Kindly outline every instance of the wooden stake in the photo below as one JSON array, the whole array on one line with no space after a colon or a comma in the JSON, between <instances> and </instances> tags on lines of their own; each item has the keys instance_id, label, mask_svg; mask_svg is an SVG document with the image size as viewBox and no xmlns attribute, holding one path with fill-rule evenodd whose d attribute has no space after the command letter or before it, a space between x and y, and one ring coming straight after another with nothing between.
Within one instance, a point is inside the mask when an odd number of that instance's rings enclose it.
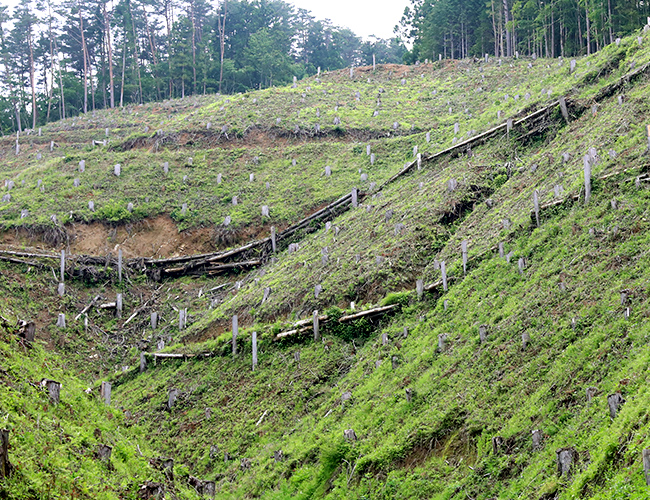
<instances>
[{"instance_id":1,"label":"wooden stake","mask_svg":"<svg viewBox=\"0 0 650 500\"><path fill-rule=\"evenodd\" d=\"M140 355L140 365L139 369L140 373L143 373L146 369L147 362L146 359L144 352L141 352Z\"/></svg>"},{"instance_id":2,"label":"wooden stake","mask_svg":"<svg viewBox=\"0 0 650 500\"><path fill-rule=\"evenodd\" d=\"M232 353L234 357L237 353L237 345L236 341L238 334L238 317L239 316L235 315L232 318Z\"/></svg>"},{"instance_id":3,"label":"wooden stake","mask_svg":"<svg viewBox=\"0 0 650 500\"><path fill-rule=\"evenodd\" d=\"M590 155L586 155L583 157L584 169L584 175L585 195L585 199L584 204L587 205L589 201L591 194L591 179L592 159Z\"/></svg>"},{"instance_id":4,"label":"wooden stake","mask_svg":"<svg viewBox=\"0 0 650 500\"><path fill-rule=\"evenodd\" d=\"M536 189L533 194L534 212L535 210L536 223L537 227L540 227L539 210L540 212L539 197L539 193L537 189Z\"/></svg>"},{"instance_id":5,"label":"wooden stake","mask_svg":"<svg viewBox=\"0 0 650 500\"><path fill-rule=\"evenodd\" d=\"M257 332L253 330L252 335L252 370L254 371L257 366L258 362L257 336Z\"/></svg>"},{"instance_id":6,"label":"wooden stake","mask_svg":"<svg viewBox=\"0 0 650 500\"><path fill-rule=\"evenodd\" d=\"M271 237L272 252L275 253L276 253L276 231L275 226L272 226L271 229Z\"/></svg>"},{"instance_id":7,"label":"wooden stake","mask_svg":"<svg viewBox=\"0 0 650 500\"><path fill-rule=\"evenodd\" d=\"M463 264L463 273L466 274L467 268L467 258L468 254L467 249L467 240L463 240L461 243L462 262Z\"/></svg>"},{"instance_id":8,"label":"wooden stake","mask_svg":"<svg viewBox=\"0 0 650 500\"><path fill-rule=\"evenodd\" d=\"M61 250L60 270L60 282L64 284L65 276L65 250Z\"/></svg>"},{"instance_id":9,"label":"wooden stake","mask_svg":"<svg viewBox=\"0 0 650 500\"><path fill-rule=\"evenodd\" d=\"M313 314L313 324L314 340L317 341L320 339L319 324L319 318L318 311L314 309Z\"/></svg>"},{"instance_id":10,"label":"wooden stake","mask_svg":"<svg viewBox=\"0 0 650 500\"><path fill-rule=\"evenodd\" d=\"M447 281L446 266L445 261L441 261L443 262L440 262L440 268L442 276L443 286L443 290L446 292L448 289L447 285Z\"/></svg>"},{"instance_id":11,"label":"wooden stake","mask_svg":"<svg viewBox=\"0 0 650 500\"><path fill-rule=\"evenodd\" d=\"M104 401L105 406L110 406L111 400L111 385L109 382L103 381L101 384L100 392L100 396Z\"/></svg>"},{"instance_id":12,"label":"wooden stake","mask_svg":"<svg viewBox=\"0 0 650 500\"><path fill-rule=\"evenodd\" d=\"M121 284L122 281L122 257L123 257L121 248L119 248L118 251L118 279Z\"/></svg>"},{"instance_id":13,"label":"wooden stake","mask_svg":"<svg viewBox=\"0 0 650 500\"><path fill-rule=\"evenodd\" d=\"M416 290L418 299L421 299L423 295L424 284L423 279L418 279L416 282Z\"/></svg>"}]
</instances>

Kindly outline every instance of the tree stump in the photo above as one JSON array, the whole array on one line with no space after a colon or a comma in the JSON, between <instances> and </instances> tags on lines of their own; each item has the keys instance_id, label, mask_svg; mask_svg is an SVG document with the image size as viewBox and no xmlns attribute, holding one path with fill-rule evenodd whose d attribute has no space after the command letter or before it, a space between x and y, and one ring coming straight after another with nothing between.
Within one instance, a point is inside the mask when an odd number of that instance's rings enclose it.
<instances>
[{"instance_id":1,"label":"tree stump","mask_svg":"<svg viewBox=\"0 0 650 500\"><path fill-rule=\"evenodd\" d=\"M530 336L527 332L523 332L525 333L522 333L522 349L525 350L527 346L530 341Z\"/></svg>"},{"instance_id":2,"label":"tree stump","mask_svg":"<svg viewBox=\"0 0 650 500\"><path fill-rule=\"evenodd\" d=\"M393 370L397 369L397 368L399 365L399 359L397 356L393 356L391 359L392 367Z\"/></svg>"},{"instance_id":3,"label":"tree stump","mask_svg":"<svg viewBox=\"0 0 650 500\"><path fill-rule=\"evenodd\" d=\"M357 439L357 437L353 429L346 429L348 430L344 430L344 439L347 441L356 441Z\"/></svg>"},{"instance_id":4,"label":"tree stump","mask_svg":"<svg viewBox=\"0 0 650 500\"><path fill-rule=\"evenodd\" d=\"M650 449L644 449L642 453L643 464L644 472L646 483L646 485L650 486Z\"/></svg>"},{"instance_id":5,"label":"tree stump","mask_svg":"<svg viewBox=\"0 0 650 500\"><path fill-rule=\"evenodd\" d=\"M410 388L405 388L405 391L407 402L410 403L412 402L413 394L414 396L414 391Z\"/></svg>"},{"instance_id":6,"label":"tree stump","mask_svg":"<svg viewBox=\"0 0 650 500\"><path fill-rule=\"evenodd\" d=\"M448 338L447 334L439 334L438 337L438 352L442 353L446 351L447 345L447 338Z\"/></svg>"},{"instance_id":7,"label":"tree stump","mask_svg":"<svg viewBox=\"0 0 650 500\"><path fill-rule=\"evenodd\" d=\"M543 438L542 430L536 429L532 431L532 435L533 449L536 450L541 449Z\"/></svg>"},{"instance_id":8,"label":"tree stump","mask_svg":"<svg viewBox=\"0 0 650 500\"><path fill-rule=\"evenodd\" d=\"M503 438L500 436L494 436L491 441L492 445L493 455L497 455L499 450L503 443Z\"/></svg>"},{"instance_id":9,"label":"tree stump","mask_svg":"<svg viewBox=\"0 0 650 500\"><path fill-rule=\"evenodd\" d=\"M556 450L557 470L558 476L563 477L561 476L570 475L572 466L576 458L576 452L574 448L569 447Z\"/></svg>"},{"instance_id":10,"label":"tree stump","mask_svg":"<svg viewBox=\"0 0 650 500\"><path fill-rule=\"evenodd\" d=\"M598 391L597 387L588 387L586 390L586 394L587 404L590 404L593 398L597 395Z\"/></svg>"},{"instance_id":11,"label":"tree stump","mask_svg":"<svg viewBox=\"0 0 650 500\"><path fill-rule=\"evenodd\" d=\"M487 339L487 335L488 329L487 325L480 325L479 328L479 333L480 341L481 343L485 343Z\"/></svg>"},{"instance_id":12,"label":"tree stump","mask_svg":"<svg viewBox=\"0 0 650 500\"><path fill-rule=\"evenodd\" d=\"M176 389L170 389L168 393L168 397L167 408L170 411L173 406L178 396L178 390Z\"/></svg>"},{"instance_id":13,"label":"tree stump","mask_svg":"<svg viewBox=\"0 0 650 500\"><path fill-rule=\"evenodd\" d=\"M51 380L44 379L41 383L43 386L47 388L49 401L54 404L58 404L60 400L60 395L61 383Z\"/></svg>"},{"instance_id":14,"label":"tree stump","mask_svg":"<svg viewBox=\"0 0 650 500\"><path fill-rule=\"evenodd\" d=\"M276 463L278 462L282 462L284 459L283 452L281 449L279 450L274 451L274 459Z\"/></svg>"},{"instance_id":15,"label":"tree stump","mask_svg":"<svg viewBox=\"0 0 650 500\"><path fill-rule=\"evenodd\" d=\"M616 417L618 410L621 405L625 403L625 400L619 392L612 394L608 395L607 400L611 419L614 419Z\"/></svg>"},{"instance_id":16,"label":"tree stump","mask_svg":"<svg viewBox=\"0 0 650 500\"><path fill-rule=\"evenodd\" d=\"M146 369L147 362L146 359L144 352L141 352L140 355L140 364L139 369L140 373L143 373Z\"/></svg>"},{"instance_id":17,"label":"tree stump","mask_svg":"<svg viewBox=\"0 0 650 500\"><path fill-rule=\"evenodd\" d=\"M9 461L8 455L9 441L9 429L0 429L0 479L3 479L9 477L11 470L11 465Z\"/></svg>"},{"instance_id":18,"label":"tree stump","mask_svg":"<svg viewBox=\"0 0 650 500\"><path fill-rule=\"evenodd\" d=\"M97 448L96 455L97 459L98 459L105 462L109 462L111 457L112 451L112 447L104 444L99 444Z\"/></svg>"}]
</instances>

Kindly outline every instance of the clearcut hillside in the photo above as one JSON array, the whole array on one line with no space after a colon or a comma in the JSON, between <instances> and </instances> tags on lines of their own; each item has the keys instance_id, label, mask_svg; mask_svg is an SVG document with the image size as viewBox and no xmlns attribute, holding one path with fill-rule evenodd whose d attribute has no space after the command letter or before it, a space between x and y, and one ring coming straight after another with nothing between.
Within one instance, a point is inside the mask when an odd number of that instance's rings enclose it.
<instances>
[{"instance_id":1,"label":"clearcut hillside","mask_svg":"<svg viewBox=\"0 0 650 500\"><path fill-rule=\"evenodd\" d=\"M290 86L228 96L206 96L94 113L0 140L0 169L6 179L0 211L0 275L2 322L0 373L0 429L8 429L10 475L0 482L1 498L300 498L571 499L648 498L643 453L650 445L648 374L649 207L650 41L647 30L577 60L514 59L464 60L414 66L382 66L325 73ZM48 397L42 378L63 383L58 404ZM22 320L34 323L35 340L29 338ZM106 381L112 385L110 405L105 404ZM112 447L109 459L101 456L102 444Z\"/></svg>"}]
</instances>

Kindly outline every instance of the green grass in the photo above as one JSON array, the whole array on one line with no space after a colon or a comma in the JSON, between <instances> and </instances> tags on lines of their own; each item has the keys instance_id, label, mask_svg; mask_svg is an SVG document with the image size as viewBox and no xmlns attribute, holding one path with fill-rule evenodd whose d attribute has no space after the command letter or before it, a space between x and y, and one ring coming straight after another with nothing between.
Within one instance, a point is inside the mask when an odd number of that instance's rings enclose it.
<instances>
[{"instance_id":1,"label":"green grass","mask_svg":"<svg viewBox=\"0 0 650 500\"><path fill-rule=\"evenodd\" d=\"M172 456L177 466L176 496L191 498L183 479L187 474L217 481L217 498L272 498L591 499L648 497L640 455L650 444L648 375L649 187L633 181L648 168L646 134L648 82L643 78L625 87L623 107L614 95L566 125L557 112L548 130L522 143L519 129L472 148L472 154L434 160L367 197L362 204L299 241L297 252L279 251L276 261L236 278L187 278L155 285L133 276L129 285L69 283L70 295L58 300L53 275L2 264L3 307L25 318L43 314L51 326L59 310L74 315L100 290L108 298L121 289L127 298L126 317L157 295L129 327L106 312L91 311L92 332L75 323L67 333L45 328L62 357L50 361L41 346L25 355L13 341L3 340L0 380L12 390L0 392L0 408L18 441L9 456L22 467L7 489L17 498L40 496L50 487L60 496L70 495L78 483L87 496L98 497L97 483L105 485L107 498L131 496L145 478L162 478L133 449L137 442L146 457ZM648 60L647 39L641 49L632 38L579 61L574 77L568 74L569 61L524 60L483 63L461 62L412 68L403 85L399 74L359 72L353 81L343 71L300 82L297 88L271 89L239 96L194 98L102 114L86 118L49 125L42 140L68 141L41 166L4 157L1 169L18 184L0 216L7 228L20 225L18 206L29 207L46 225L48 213L74 213L70 220L119 223L168 212L181 229L219 224L229 214L236 228L260 230L262 203L271 206L271 224L285 225L362 184L359 169L378 185L413 159L413 147L426 154L451 146L455 122L462 133L481 132L515 114L527 112L568 92L587 106L598 90ZM129 365L114 381L113 409L82 393L84 385L62 368L64 362L92 381ZM329 316L319 343L309 333L276 342L275 335L317 310ZM213 356L150 363L142 375L138 370L140 350L152 350L161 337L171 352L209 353ZM43 376L64 379L66 408L43 405L41 392L27 382ZM357 311L384 304L400 304L400 310L376 322L338 323L353 301ZM95 425L116 444L112 476L91 458ZM162 119L166 133L183 144L120 150L141 136L144 124L156 131ZM79 204L88 200L68 186L82 157L97 211L84 213ZM347 134L342 140L287 137L296 127L310 131L317 122L329 133L336 115ZM583 157L592 146L598 153L589 205L583 204ZM556 476L556 449L573 446L579 455L570 477ZM533 192L538 189L542 205L555 200L554 186L561 185L567 202L541 212L539 228L531 217ZM438 282L442 260L451 278L449 289L416 297L415 281ZM78 146L111 124L112 146L93 150ZM205 134L207 120L217 135L224 123L236 140L226 146ZM626 400L615 420L609 418L607 396L619 390ZM231 315L239 315L238 355L230 354ZM47 193L26 196L37 178L61 196L54 202ZM55 417L67 439L38 430L40 412L52 431ZM259 367L251 370L252 331L259 333ZM189 330L177 331L178 308L190 309ZM68 479L52 484L53 470L76 471L77 484ZM159 190L162 161L170 161L169 189ZM149 328L147 315L156 309L163 317L158 332ZM243 284L211 295L210 288L237 279ZM468 241L468 273L462 272L461 241ZM254 142L252 130L275 137L277 143ZM384 89L380 114L372 117L379 85ZM165 409L169 389L180 391L172 410ZM534 450L530 432L542 430L542 447ZM369 141L378 161L371 167L364 147ZM599 391L589 405L584 390L594 385ZM114 162L124 166L120 179L110 173ZM512 257L509 263L498 255L499 242ZM358 439L346 442L343 431L353 429ZM479 326L487 325L487 341L479 339ZM446 335L446 350L438 351L439 335ZM628 289L629 303L620 304L620 291ZM333 178L323 176L325 164L333 166ZM504 443L493 451L492 438L500 436ZM134 200L134 213L124 212L127 201ZM399 133L386 136L396 120ZM523 333L531 339L522 349ZM264 288L272 289L262 304Z\"/></svg>"}]
</instances>

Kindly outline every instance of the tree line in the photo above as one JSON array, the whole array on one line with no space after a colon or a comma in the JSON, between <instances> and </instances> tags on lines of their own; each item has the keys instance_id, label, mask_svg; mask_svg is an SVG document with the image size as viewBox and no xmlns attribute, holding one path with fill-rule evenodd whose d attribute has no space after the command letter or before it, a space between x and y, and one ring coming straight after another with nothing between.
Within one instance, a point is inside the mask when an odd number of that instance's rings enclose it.
<instances>
[{"instance_id":1,"label":"tree line","mask_svg":"<svg viewBox=\"0 0 650 500\"><path fill-rule=\"evenodd\" d=\"M412 6L406 9L400 24L403 36L413 40L413 48L406 57L410 61L444 58L461 58L481 55L488 53L498 57L510 57L517 54L550 57L588 55L613 42L619 37L632 33L645 25L650 14L650 3L646 0L411 0Z\"/></svg>"},{"instance_id":2,"label":"tree line","mask_svg":"<svg viewBox=\"0 0 650 500\"><path fill-rule=\"evenodd\" d=\"M308 10L298 9L283 0L218 0L217 4L204 0L33 0L23 0L11 13L7 6L0 6L0 79L3 89L0 93L0 130L4 133L18 131L93 110L214 92L233 93L291 82L292 78L315 74L318 69L333 70L353 65L371 65L374 54L377 63L400 63L407 50L398 38L363 41L349 29L335 26L328 20L317 20Z\"/></svg>"}]
</instances>

